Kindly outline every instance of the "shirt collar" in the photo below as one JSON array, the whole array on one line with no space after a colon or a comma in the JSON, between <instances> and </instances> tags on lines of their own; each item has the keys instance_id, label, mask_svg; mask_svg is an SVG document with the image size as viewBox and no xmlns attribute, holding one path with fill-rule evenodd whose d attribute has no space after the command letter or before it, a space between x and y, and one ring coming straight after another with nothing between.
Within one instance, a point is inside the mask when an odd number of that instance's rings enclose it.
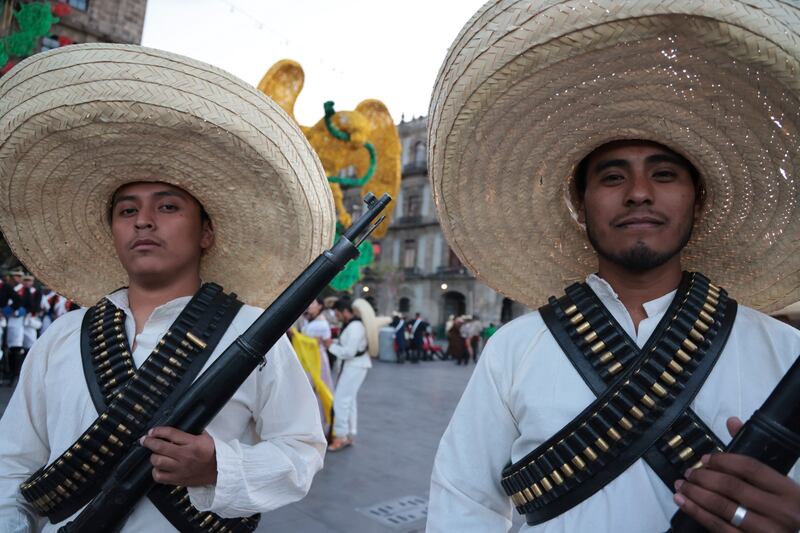
<instances>
[{"instance_id":1,"label":"shirt collar","mask_svg":"<svg viewBox=\"0 0 800 533\"><path fill-rule=\"evenodd\" d=\"M157 320L163 318L174 318L186 306L193 296L184 296L176 298L156 307L150 316L149 320ZM105 297L117 307L129 314L130 314L130 309L128 297L128 288L121 288Z\"/></svg>"},{"instance_id":2,"label":"shirt collar","mask_svg":"<svg viewBox=\"0 0 800 533\"><path fill-rule=\"evenodd\" d=\"M587 277L586 282L606 306L609 300L619 302L619 304L624 306L616 293L608 282L596 274L592 273ZM643 306L648 317L656 316L666 312L676 293L676 289L668 293L653 300L643 303Z\"/></svg>"}]
</instances>

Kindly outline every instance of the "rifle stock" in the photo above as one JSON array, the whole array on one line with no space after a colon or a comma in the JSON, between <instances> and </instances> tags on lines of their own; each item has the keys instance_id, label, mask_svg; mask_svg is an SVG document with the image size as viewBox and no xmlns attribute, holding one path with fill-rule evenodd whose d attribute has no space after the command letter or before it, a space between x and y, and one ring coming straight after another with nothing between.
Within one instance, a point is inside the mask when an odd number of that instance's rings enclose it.
<instances>
[{"instance_id":1,"label":"rifle stock","mask_svg":"<svg viewBox=\"0 0 800 533\"><path fill-rule=\"evenodd\" d=\"M318 256L260 316L250 327L227 348L192 385L185 395L155 419L153 426L170 426L189 433L199 434L217 414L256 367L266 363L265 354L285 333L313 300L348 263L359 255L357 247L384 218L373 224L374 220L392 199L387 193L379 199L369 193L365 198L367 209L332 247ZM104 484L101 493L86 506L75 519L59 529L60 533L87 533L95 531L115 532L120 530L135 505L156 484L151 475L150 450L135 444L121 460Z\"/></svg>"}]
</instances>

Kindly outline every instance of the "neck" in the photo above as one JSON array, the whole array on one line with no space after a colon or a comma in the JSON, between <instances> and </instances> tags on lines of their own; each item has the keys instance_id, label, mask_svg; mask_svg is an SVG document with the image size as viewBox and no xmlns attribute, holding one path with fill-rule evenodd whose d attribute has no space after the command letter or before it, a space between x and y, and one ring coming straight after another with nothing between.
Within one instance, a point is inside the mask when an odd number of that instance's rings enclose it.
<instances>
[{"instance_id":1,"label":"neck","mask_svg":"<svg viewBox=\"0 0 800 533\"><path fill-rule=\"evenodd\" d=\"M155 308L179 297L194 295L202 284L198 273L192 276L185 276L177 280L171 280L165 283L155 283L150 280L145 280L129 278L128 296L129 306L134 317L137 334L141 332L147 320Z\"/></svg>"},{"instance_id":2,"label":"neck","mask_svg":"<svg viewBox=\"0 0 800 533\"><path fill-rule=\"evenodd\" d=\"M640 322L647 317L643 304L658 298L676 289L680 282L682 275L680 256L676 255L665 263L655 268L641 272L633 272L600 257L598 272L600 276L610 284L628 311L637 330Z\"/></svg>"}]
</instances>

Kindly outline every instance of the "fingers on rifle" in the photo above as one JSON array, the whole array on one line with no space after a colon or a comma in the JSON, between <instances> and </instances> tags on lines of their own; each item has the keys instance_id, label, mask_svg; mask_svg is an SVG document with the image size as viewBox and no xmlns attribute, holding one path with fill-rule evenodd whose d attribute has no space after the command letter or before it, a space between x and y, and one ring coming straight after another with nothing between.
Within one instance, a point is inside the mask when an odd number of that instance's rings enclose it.
<instances>
[{"instance_id":1,"label":"fingers on rifle","mask_svg":"<svg viewBox=\"0 0 800 533\"><path fill-rule=\"evenodd\" d=\"M787 494L792 492L797 486L792 480L767 465L747 456L728 453L719 453L705 456L702 459L703 465L709 469L721 472L741 479L765 491L775 494Z\"/></svg>"},{"instance_id":2,"label":"fingers on rifle","mask_svg":"<svg viewBox=\"0 0 800 533\"><path fill-rule=\"evenodd\" d=\"M686 481L680 485L674 497L675 502L680 506L682 510L710 531L725 533L733 533L739 531L748 531L745 527L749 525L743 522L740 530L731 525L729 521L735 512L737 504L724 497ZM745 522L752 520L751 512L747 514Z\"/></svg>"},{"instance_id":3,"label":"fingers on rifle","mask_svg":"<svg viewBox=\"0 0 800 533\"><path fill-rule=\"evenodd\" d=\"M723 496L732 502L737 502L733 508L734 512L738 504L767 516L776 516L784 506L780 498L774 494L751 484L739 477L708 468L699 468L686 471L686 477L690 483L712 492ZM728 510L726 509L721 516L725 517Z\"/></svg>"},{"instance_id":4,"label":"fingers on rifle","mask_svg":"<svg viewBox=\"0 0 800 533\"><path fill-rule=\"evenodd\" d=\"M169 441L175 444L181 445L188 444L195 436L172 427L158 426L153 428L148 432L148 436L158 438Z\"/></svg>"}]
</instances>

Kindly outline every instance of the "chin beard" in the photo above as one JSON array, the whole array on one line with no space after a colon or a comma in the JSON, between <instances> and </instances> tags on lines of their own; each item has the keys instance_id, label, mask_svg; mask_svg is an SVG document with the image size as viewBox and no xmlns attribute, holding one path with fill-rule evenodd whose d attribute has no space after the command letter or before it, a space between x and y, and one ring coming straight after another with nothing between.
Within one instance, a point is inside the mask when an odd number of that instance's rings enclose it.
<instances>
[{"instance_id":1,"label":"chin beard","mask_svg":"<svg viewBox=\"0 0 800 533\"><path fill-rule=\"evenodd\" d=\"M596 238L587 219L586 226L587 236L592 246L599 256L631 272L640 273L654 269L664 264L680 253L689 241L691 237L692 224L689 224L678 245L673 249L660 253L653 250L642 241L638 241L630 248L618 253L613 253L603 248Z\"/></svg>"}]
</instances>

